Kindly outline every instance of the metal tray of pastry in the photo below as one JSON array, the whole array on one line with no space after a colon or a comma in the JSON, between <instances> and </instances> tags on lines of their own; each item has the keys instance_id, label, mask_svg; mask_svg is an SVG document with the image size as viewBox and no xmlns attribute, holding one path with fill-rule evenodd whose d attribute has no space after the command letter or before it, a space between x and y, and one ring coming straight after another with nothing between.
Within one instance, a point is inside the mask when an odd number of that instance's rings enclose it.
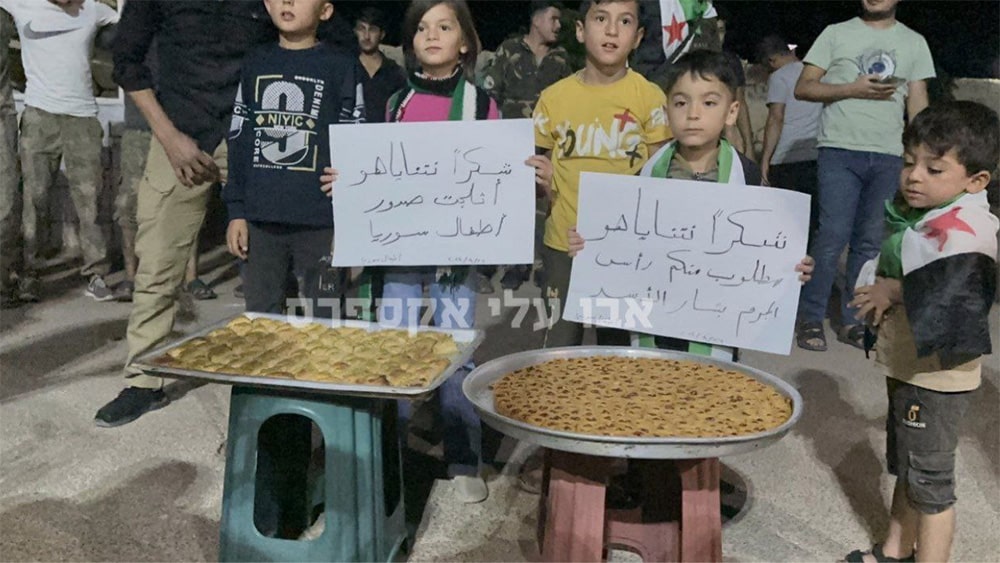
<instances>
[{"instance_id":1,"label":"metal tray of pastry","mask_svg":"<svg viewBox=\"0 0 1000 563\"><path fill-rule=\"evenodd\" d=\"M478 329L447 329L423 326L406 328L415 332L435 331L449 334L454 339L459 351L452 359L451 363L426 386L418 387L398 387L342 383L228 373L211 372L178 368L159 364L156 360L171 350L179 347L192 339L200 338L217 329L223 328L236 316L206 327L181 339L143 354L132 362L131 366L151 375L173 378L202 380L233 385L251 386L379 398L403 398L420 396L432 392L461 367L470 361L473 353L483 340L484 334ZM240 315L251 319L266 318L288 323L297 326L314 323L335 327L359 328L372 331L399 329L403 327L364 321L319 319L260 313L245 313Z\"/></svg>"},{"instance_id":2,"label":"metal tray of pastry","mask_svg":"<svg viewBox=\"0 0 1000 563\"><path fill-rule=\"evenodd\" d=\"M650 459L685 459L710 458L749 452L776 442L792 428L802 415L802 397L792 386L777 377L747 366L728 361L686 353L654 349L604 346L558 348L521 352L496 359L479 366L463 382L463 391L475 407L484 421L501 432L518 439L544 447L582 454L612 457ZM680 360L688 360L733 370L763 382L791 400L793 410L789 419L779 427L760 433L738 436L705 438L683 437L625 437L582 434L540 427L499 414L495 408L492 384L507 374L516 370L558 359L584 358L600 356Z\"/></svg>"}]
</instances>

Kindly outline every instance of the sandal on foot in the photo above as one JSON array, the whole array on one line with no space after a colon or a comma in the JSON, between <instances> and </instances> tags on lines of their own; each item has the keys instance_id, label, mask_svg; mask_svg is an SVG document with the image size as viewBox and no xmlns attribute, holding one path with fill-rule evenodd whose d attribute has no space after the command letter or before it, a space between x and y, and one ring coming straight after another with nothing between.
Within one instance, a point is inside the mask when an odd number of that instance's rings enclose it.
<instances>
[{"instance_id":1,"label":"sandal on foot","mask_svg":"<svg viewBox=\"0 0 1000 563\"><path fill-rule=\"evenodd\" d=\"M864 349L864 337L865 331L864 326L860 324L856 324L848 327L842 327L838 332L838 340L859 349Z\"/></svg>"},{"instance_id":2,"label":"sandal on foot","mask_svg":"<svg viewBox=\"0 0 1000 563\"><path fill-rule=\"evenodd\" d=\"M216 299L217 295L205 282L198 278L197 278L186 285L186 290L195 300L207 300Z\"/></svg>"},{"instance_id":3,"label":"sandal on foot","mask_svg":"<svg viewBox=\"0 0 1000 563\"><path fill-rule=\"evenodd\" d=\"M883 551L881 544L874 544L869 551L854 550L845 557L844 561L848 563L864 563L864 555L872 555L878 563L911 563L915 562L915 556L912 552L909 556L902 558L894 558L886 556Z\"/></svg>"},{"instance_id":4,"label":"sandal on foot","mask_svg":"<svg viewBox=\"0 0 1000 563\"><path fill-rule=\"evenodd\" d=\"M799 326L796 337L797 344L800 348L811 351L827 351L827 343L822 322L802 322Z\"/></svg>"}]
</instances>

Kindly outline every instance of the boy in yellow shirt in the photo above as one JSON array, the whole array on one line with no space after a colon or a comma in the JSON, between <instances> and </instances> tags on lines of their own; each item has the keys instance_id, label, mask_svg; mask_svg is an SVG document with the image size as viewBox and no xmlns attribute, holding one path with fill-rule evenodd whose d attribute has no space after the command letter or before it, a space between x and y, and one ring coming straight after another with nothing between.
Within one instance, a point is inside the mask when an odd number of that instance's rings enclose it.
<instances>
[{"instance_id":1,"label":"boy in yellow shirt","mask_svg":"<svg viewBox=\"0 0 1000 563\"><path fill-rule=\"evenodd\" d=\"M576 23L577 40L585 45L586 61L584 69L554 84L543 91L534 112L536 146L552 161L551 189L546 190L552 209L546 221L541 259L548 278L543 293L552 323L546 333L545 347L571 346L582 344L583 325L560 319L559 302L567 295L572 261L567 253L569 249L568 230L576 224L580 172L596 172L634 175L670 136L664 113L666 98L660 89L627 66L628 57L642 38L643 30L640 26L640 2L636 0L587 0L581 3L581 20ZM599 327L598 338L600 344L629 345L628 332Z\"/></svg>"}]
</instances>

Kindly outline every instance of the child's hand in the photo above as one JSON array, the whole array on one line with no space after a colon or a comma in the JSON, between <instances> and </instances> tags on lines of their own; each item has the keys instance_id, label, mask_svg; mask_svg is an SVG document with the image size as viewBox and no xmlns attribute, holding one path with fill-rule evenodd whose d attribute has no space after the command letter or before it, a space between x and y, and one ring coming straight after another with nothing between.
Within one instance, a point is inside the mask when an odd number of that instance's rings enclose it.
<instances>
[{"instance_id":1,"label":"child's hand","mask_svg":"<svg viewBox=\"0 0 1000 563\"><path fill-rule=\"evenodd\" d=\"M799 278L800 284L804 284L811 280L812 273L814 269L815 263L814 259L812 257L807 255L795 267L795 271L800 272Z\"/></svg>"},{"instance_id":2,"label":"child's hand","mask_svg":"<svg viewBox=\"0 0 1000 563\"><path fill-rule=\"evenodd\" d=\"M870 316L872 326L878 326L887 310L894 304L902 301L901 281L895 279L878 277L873 285L856 288L854 292L855 298L848 306L859 309L855 316L856 319L862 320Z\"/></svg>"},{"instance_id":3,"label":"child's hand","mask_svg":"<svg viewBox=\"0 0 1000 563\"><path fill-rule=\"evenodd\" d=\"M242 259L246 260L248 255L248 227L246 219L234 219L230 221L227 229L226 238L228 249L230 253Z\"/></svg>"},{"instance_id":4,"label":"child's hand","mask_svg":"<svg viewBox=\"0 0 1000 563\"><path fill-rule=\"evenodd\" d=\"M332 198L333 194L333 185L339 177L339 171L331 167L325 167L323 171L324 173L321 177L321 189L327 196Z\"/></svg>"},{"instance_id":5,"label":"child's hand","mask_svg":"<svg viewBox=\"0 0 1000 563\"><path fill-rule=\"evenodd\" d=\"M551 161L547 156L541 155L533 155L526 160L525 164L534 168L535 172L536 185L542 190L547 199L551 199L551 184L553 173L553 169Z\"/></svg>"},{"instance_id":6,"label":"child's hand","mask_svg":"<svg viewBox=\"0 0 1000 563\"><path fill-rule=\"evenodd\" d=\"M577 232L576 227L571 227L568 229L569 247L568 253L570 257L575 257L578 253L584 249L585 241L583 237Z\"/></svg>"}]
</instances>

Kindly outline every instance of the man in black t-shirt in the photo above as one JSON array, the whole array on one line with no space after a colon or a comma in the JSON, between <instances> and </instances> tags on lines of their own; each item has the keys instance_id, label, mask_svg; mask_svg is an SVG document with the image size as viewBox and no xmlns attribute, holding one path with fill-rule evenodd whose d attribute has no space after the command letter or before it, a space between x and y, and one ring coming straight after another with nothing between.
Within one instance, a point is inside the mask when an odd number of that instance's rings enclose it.
<instances>
[{"instance_id":1,"label":"man in black t-shirt","mask_svg":"<svg viewBox=\"0 0 1000 563\"><path fill-rule=\"evenodd\" d=\"M363 84L366 112L366 121L370 123L386 122L386 109L389 98L406 85L406 75L401 67L382 53L379 47L385 35L385 24L383 12L376 7L366 7L355 20L354 32L360 52L358 58L365 71Z\"/></svg>"}]
</instances>

